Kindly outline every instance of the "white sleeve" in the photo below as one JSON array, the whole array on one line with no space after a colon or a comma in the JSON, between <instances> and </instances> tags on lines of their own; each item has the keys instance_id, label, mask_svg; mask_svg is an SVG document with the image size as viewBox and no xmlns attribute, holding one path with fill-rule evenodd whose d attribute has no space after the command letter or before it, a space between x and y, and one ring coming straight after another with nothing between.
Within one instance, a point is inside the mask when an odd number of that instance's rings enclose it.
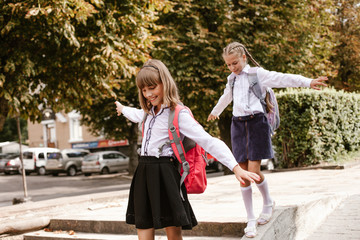
<instances>
[{"instance_id":1,"label":"white sleeve","mask_svg":"<svg viewBox=\"0 0 360 240\"><path fill-rule=\"evenodd\" d=\"M139 109L131 107L128 107L124 106L122 113L126 118L135 123L138 123L142 121L144 116L144 111L143 109Z\"/></svg>"},{"instance_id":2,"label":"white sleeve","mask_svg":"<svg viewBox=\"0 0 360 240\"><path fill-rule=\"evenodd\" d=\"M232 90L230 85L228 81L224 90L224 92L222 96L220 97L218 102L211 112L211 114L215 116L219 116L223 111L231 102L233 98L232 97Z\"/></svg>"},{"instance_id":3,"label":"white sleeve","mask_svg":"<svg viewBox=\"0 0 360 240\"><path fill-rule=\"evenodd\" d=\"M276 88L297 87L310 87L310 82L311 84L312 79L299 75L295 74L291 74L281 73L273 71L269 71L262 68L257 69L257 74L260 82L263 88L269 87L272 88Z\"/></svg>"},{"instance_id":4,"label":"white sleeve","mask_svg":"<svg viewBox=\"0 0 360 240\"><path fill-rule=\"evenodd\" d=\"M188 111L184 109L180 111L179 116L179 127L180 133L196 142L198 144L206 151L231 170L238 164L235 159L231 151L224 142L217 138L213 137L205 131L201 125L192 117Z\"/></svg>"}]
</instances>

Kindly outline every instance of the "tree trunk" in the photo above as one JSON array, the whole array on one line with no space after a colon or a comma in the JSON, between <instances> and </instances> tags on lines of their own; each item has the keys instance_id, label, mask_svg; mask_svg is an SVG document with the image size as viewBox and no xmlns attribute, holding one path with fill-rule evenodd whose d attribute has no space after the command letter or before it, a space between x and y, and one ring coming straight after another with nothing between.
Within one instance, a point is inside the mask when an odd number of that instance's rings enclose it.
<instances>
[{"instance_id":1,"label":"tree trunk","mask_svg":"<svg viewBox=\"0 0 360 240\"><path fill-rule=\"evenodd\" d=\"M133 175L135 171L138 164L138 155L137 151L138 147L138 135L139 131L138 130L138 124L132 123L131 124L130 128L129 141L130 152L129 171L129 175Z\"/></svg>"},{"instance_id":2,"label":"tree trunk","mask_svg":"<svg viewBox=\"0 0 360 240\"><path fill-rule=\"evenodd\" d=\"M9 110L8 106L8 102L5 98L1 97L0 98L0 132L2 131L8 114Z\"/></svg>"},{"instance_id":3,"label":"tree trunk","mask_svg":"<svg viewBox=\"0 0 360 240\"><path fill-rule=\"evenodd\" d=\"M230 131L232 115L225 115L219 118L218 125L220 132L220 137L222 141L224 141L229 148L232 149L231 144L231 131ZM232 171L227 168L225 168L224 173L224 175L227 175L232 174Z\"/></svg>"}]
</instances>

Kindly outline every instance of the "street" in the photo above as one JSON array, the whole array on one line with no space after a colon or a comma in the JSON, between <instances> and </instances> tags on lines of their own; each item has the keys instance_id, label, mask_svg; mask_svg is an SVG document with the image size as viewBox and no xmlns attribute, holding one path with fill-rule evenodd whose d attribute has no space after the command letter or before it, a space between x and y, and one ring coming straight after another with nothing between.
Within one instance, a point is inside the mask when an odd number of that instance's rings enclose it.
<instances>
[{"instance_id":1,"label":"street","mask_svg":"<svg viewBox=\"0 0 360 240\"><path fill-rule=\"evenodd\" d=\"M131 180L126 177L127 173L117 173L119 174L97 175L95 174L91 176L87 177L83 175L79 175L72 177L61 175L55 177L51 175L40 176L34 175L30 175L26 176L27 183L28 195L32 201L38 201L63 197L84 195L86 194L106 192L127 189L130 185ZM22 180L22 176L18 174L16 175L6 175L0 174L0 207L12 205L13 198L19 198L24 197L24 193Z\"/></svg>"},{"instance_id":2,"label":"street","mask_svg":"<svg viewBox=\"0 0 360 240\"><path fill-rule=\"evenodd\" d=\"M48 175L42 176L34 175L34 174L26 176L27 183L28 195L34 202L39 201L64 197L85 195L88 194L123 190L129 188L131 180L127 175L127 172L103 175L95 174L91 176L87 177L81 174L73 177L70 177L64 174L57 176ZM0 207L12 205L13 198L20 198L24 197L24 192L22 180L22 176L18 174L14 175L8 175L0 174ZM208 171L208 177L213 177L223 175L223 172L216 172Z\"/></svg>"}]
</instances>

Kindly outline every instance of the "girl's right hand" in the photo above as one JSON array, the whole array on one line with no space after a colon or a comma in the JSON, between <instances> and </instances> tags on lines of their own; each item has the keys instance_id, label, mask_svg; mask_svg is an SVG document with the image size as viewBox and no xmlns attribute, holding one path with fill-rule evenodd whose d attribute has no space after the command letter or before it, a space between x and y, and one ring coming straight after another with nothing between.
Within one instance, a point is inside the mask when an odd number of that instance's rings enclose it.
<instances>
[{"instance_id":1,"label":"girl's right hand","mask_svg":"<svg viewBox=\"0 0 360 240\"><path fill-rule=\"evenodd\" d=\"M211 121L217 119L219 119L219 116L214 116L216 115L209 114L207 121Z\"/></svg>"},{"instance_id":2,"label":"girl's right hand","mask_svg":"<svg viewBox=\"0 0 360 240\"><path fill-rule=\"evenodd\" d=\"M120 116L122 112L124 106L119 102L117 101L115 102L116 106L117 115Z\"/></svg>"},{"instance_id":3,"label":"girl's right hand","mask_svg":"<svg viewBox=\"0 0 360 240\"><path fill-rule=\"evenodd\" d=\"M261 179L261 177L255 173L247 171L243 169L238 165L236 165L233 170L234 173L237 179L241 184L245 185L245 183L244 179L249 181L251 183L255 183L253 182L257 181L259 182Z\"/></svg>"}]
</instances>

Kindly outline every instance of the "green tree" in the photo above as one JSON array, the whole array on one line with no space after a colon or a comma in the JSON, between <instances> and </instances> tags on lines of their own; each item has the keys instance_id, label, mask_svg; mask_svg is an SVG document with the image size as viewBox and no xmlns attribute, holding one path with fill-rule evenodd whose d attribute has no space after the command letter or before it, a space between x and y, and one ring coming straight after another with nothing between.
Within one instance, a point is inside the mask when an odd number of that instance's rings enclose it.
<instances>
[{"instance_id":1,"label":"green tree","mask_svg":"<svg viewBox=\"0 0 360 240\"><path fill-rule=\"evenodd\" d=\"M230 13L227 16L227 20L225 25L228 42L236 40L244 44L256 59L264 68L275 71L300 74L305 76L312 77L323 75L330 75L332 69L329 69L330 64L329 59L331 52L333 37L329 28L331 26L333 18L329 12L332 8L333 1L329 0L314 1L300 0L302 1L292 0L285 1L281 0L263 1L259 0L247 1L237 1L233 0Z\"/></svg>"},{"instance_id":2,"label":"green tree","mask_svg":"<svg viewBox=\"0 0 360 240\"><path fill-rule=\"evenodd\" d=\"M7 118L4 124L2 131L0 131L0 142L11 141L13 141L18 142L19 140L18 132L17 128L17 124L16 119L12 118ZM27 121L23 119L20 119L20 124L22 137L21 138L22 143L26 142L26 141L28 138L27 125Z\"/></svg>"},{"instance_id":3,"label":"green tree","mask_svg":"<svg viewBox=\"0 0 360 240\"><path fill-rule=\"evenodd\" d=\"M360 91L360 83L359 79L360 73L360 0L335 0L333 5L337 8L334 10L335 22L333 29L337 37L336 45L333 49L332 63L336 66L337 71L334 78L332 80L332 84L339 89L344 89L348 91Z\"/></svg>"},{"instance_id":4,"label":"green tree","mask_svg":"<svg viewBox=\"0 0 360 240\"><path fill-rule=\"evenodd\" d=\"M244 44L263 67L270 70L292 73L298 73L309 77L329 74L333 69L328 69L332 35L328 28L331 23L331 16L326 12L331 6L332 1L284 1L280 0L266 1L255 0L249 1L201 1L171 1L173 7L170 12L160 14L157 23L163 26L156 34L161 38L155 43L156 49L151 52L152 56L163 60L176 80L179 87L183 102L192 109L197 120L211 131L216 129L214 124L206 122L207 117L221 95L226 83L226 77L229 73L222 59L222 48L232 41L238 41ZM230 135L231 111L225 110L218 122L221 138L230 146Z\"/></svg>"},{"instance_id":5,"label":"green tree","mask_svg":"<svg viewBox=\"0 0 360 240\"><path fill-rule=\"evenodd\" d=\"M155 58L161 59L167 65L179 88L181 100L191 108L196 118L201 124L205 125L214 130L214 124L207 124L206 119L215 100L219 96L218 86L224 83L224 78L226 78L225 69L221 55L221 51L224 44L224 40L221 36L223 33L221 27L223 23L226 10L224 3L225 1L171 1L173 8L168 12L159 14L158 25L163 26L153 34L161 38L155 42L155 47L151 54Z\"/></svg>"},{"instance_id":6,"label":"green tree","mask_svg":"<svg viewBox=\"0 0 360 240\"><path fill-rule=\"evenodd\" d=\"M146 1L130 1L121 4L115 1L114 4L108 6L108 11L111 9L111 13L114 17L114 22L116 33L120 39L127 39L130 44L126 46L129 52L134 56L129 63L135 70L131 75L125 76L119 72L115 74L111 81L112 90L115 95L103 94L93 96L91 106L80 107L79 110L83 116L82 122L90 127L93 134L97 135L102 134L108 138L119 139L128 139L130 147L130 160L129 173L133 174L137 166L138 130L138 125L131 122L122 116L117 116L114 102L117 100L127 106L140 107L138 99L138 92L135 81L135 74L141 65L150 58L148 51L151 49L154 38L151 34L150 29L157 29L154 23L157 11L166 11L169 7L166 1L155 1L145 4Z\"/></svg>"},{"instance_id":7,"label":"green tree","mask_svg":"<svg viewBox=\"0 0 360 240\"><path fill-rule=\"evenodd\" d=\"M0 130L6 117L20 114L24 118L33 121L41 121L41 110L46 107L50 107L56 112L63 110L68 111L75 109L83 113L96 112L95 104L98 99L110 98L115 99L116 95L113 90L131 81L136 71L136 63L147 59L147 50L151 43L151 39L147 29L155 16L152 10L153 4L149 4L145 1L68 0L60 1L31 0L25 1L8 0L0 2L0 85L2 89L0 93ZM96 115L103 120L108 115ZM128 89L121 89L122 93L128 93ZM158 5L164 4L159 1Z\"/></svg>"}]
</instances>

